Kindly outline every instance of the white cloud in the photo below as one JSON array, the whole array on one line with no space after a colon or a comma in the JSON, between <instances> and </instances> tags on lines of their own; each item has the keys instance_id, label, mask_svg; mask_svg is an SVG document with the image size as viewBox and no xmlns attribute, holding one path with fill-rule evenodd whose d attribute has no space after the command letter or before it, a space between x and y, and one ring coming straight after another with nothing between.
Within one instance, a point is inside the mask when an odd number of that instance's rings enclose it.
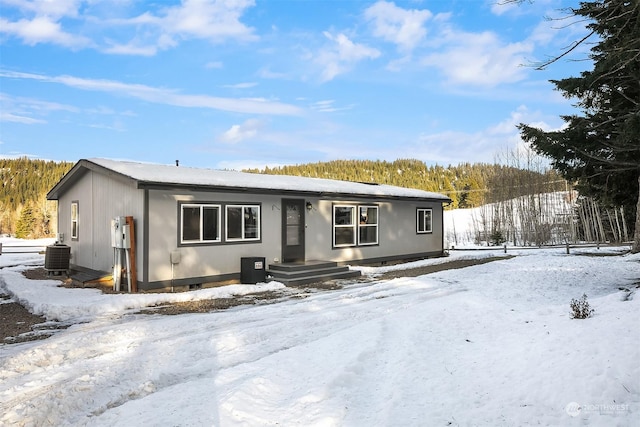
<instances>
[{"instance_id":1,"label":"white cloud","mask_svg":"<svg viewBox=\"0 0 640 427\"><path fill-rule=\"evenodd\" d=\"M217 42L230 38L246 40L254 40L258 37L253 34L253 30L240 22L239 18L245 10L255 4L253 0L183 0L181 5L165 9L165 16L159 21L162 28L169 33L206 39Z\"/></svg>"},{"instance_id":2,"label":"white cloud","mask_svg":"<svg viewBox=\"0 0 640 427\"><path fill-rule=\"evenodd\" d=\"M245 82L241 83L225 85L221 86L225 88L238 89L246 89L254 87L258 85L258 83L254 82Z\"/></svg>"},{"instance_id":3,"label":"white cloud","mask_svg":"<svg viewBox=\"0 0 640 427\"><path fill-rule=\"evenodd\" d=\"M102 49L104 53L149 56L155 55L159 51L176 47L181 40L195 39L204 39L214 43L220 43L230 39L245 41L253 41L258 39L253 29L241 23L240 18L246 9L254 5L254 0L182 0L181 5L165 7L157 11L147 11L137 16L129 18L115 18L105 21L111 26L135 28L136 33L133 38L125 43L110 41L110 46ZM211 62L205 65L209 68L221 68L222 62Z\"/></svg>"},{"instance_id":4,"label":"white cloud","mask_svg":"<svg viewBox=\"0 0 640 427\"><path fill-rule=\"evenodd\" d=\"M39 124L46 123L45 119L35 117L41 117L48 116L51 112L64 111L78 113L79 109L74 106L24 97L13 97L0 92L0 122L10 122L26 124Z\"/></svg>"},{"instance_id":5,"label":"white cloud","mask_svg":"<svg viewBox=\"0 0 640 427\"><path fill-rule=\"evenodd\" d=\"M181 40L196 38L218 43L231 39L243 41L253 41L259 39L254 33L254 29L240 22L241 15L250 7L254 6L254 0L182 0L180 5L165 7L165 1L155 5L158 9L146 11L134 17L103 18L90 15L92 8L98 9L102 4L89 0L36 0L30 1L2 0L7 10L17 10L22 18L10 20L6 12L0 20L0 33L17 37L27 44L50 43L72 48L94 47L106 53L115 54L148 56L155 55L158 51L176 47ZM101 42L94 42L79 31L98 31L116 27L132 28L133 33L119 32L127 35L118 40L109 40L104 47ZM75 24L77 29L75 34L69 28ZM121 11L127 8L113 8Z\"/></svg>"},{"instance_id":6,"label":"white cloud","mask_svg":"<svg viewBox=\"0 0 640 427\"><path fill-rule=\"evenodd\" d=\"M321 101L317 101L310 105L310 109L323 113L327 113L340 111L351 110L354 106L353 104L342 107L337 107L335 104L335 100L323 100Z\"/></svg>"},{"instance_id":7,"label":"white cloud","mask_svg":"<svg viewBox=\"0 0 640 427\"><path fill-rule=\"evenodd\" d=\"M0 111L0 122L10 122L26 124L42 124L47 122L40 119L35 119L30 117L17 115L4 111Z\"/></svg>"},{"instance_id":8,"label":"white cloud","mask_svg":"<svg viewBox=\"0 0 640 427\"><path fill-rule=\"evenodd\" d=\"M205 64L205 68L208 69L222 69L224 66L222 61L210 61Z\"/></svg>"},{"instance_id":9,"label":"white cloud","mask_svg":"<svg viewBox=\"0 0 640 427\"><path fill-rule=\"evenodd\" d=\"M473 33L447 31L440 51L426 55L422 60L422 64L439 69L449 83L492 87L504 83L509 83L523 80L526 76L526 71L523 66L526 61L525 57L533 51L534 46L533 42L524 42L508 43L502 42L493 32Z\"/></svg>"},{"instance_id":10,"label":"white cloud","mask_svg":"<svg viewBox=\"0 0 640 427\"><path fill-rule=\"evenodd\" d=\"M399 49L404 52L410 52L423 41L427 33L424 23L432 16L431 12L427 10L406 9L396 6L393 2L379 1L365 10L365 19L373 23L373 33L374 35L397 45Z\"/></svg>"},{"instance_id":11,"label":"white cloud","mask_svg":"<svg viewBox=\"0 0 640 427\"><path fill-rule=\"evenodd\" d=\"M218 139L220 141L233 144L236 144L245 140L254 138L263 126L263 122L257 119L249 119L239 125L234 125L222 134Z\"/></svg>"},{"instance_id":12,"label":"white cloud","mask_svg":"<svg viewBox=\"0 0 640 427\"><path fill-rule=\"evenodd\" d=\"M134 43L136 42L131 42L127 44L114 44L108 47L101 49L103 53L112 54L124 55L141 56L154 56L157 52L159 48L155 45L139 46Z\"/></svg>"},{"instance_id":13,"label":"white cloud","mask_svg":"<svg viewBox=\"0 0 640 427\"><path fill-rule=\"evenodd\" d=\"M342 33L334 35L325 30L324 36L333 43L320 50L315 57L315 63L322 67L321 78L322 81L330 81L338 75L349 71L359 62L366 59L374 59L380 56L380 51L362 44L352 42L347 36Z\"/></svg>"},{"instance_id":14,"label":"white cloud","mask_svg":"<svg viewBox=\"0 0 640 427\"><path fill-rule=\"evenodd\" d=\"M50 76L28 73L23 73L7 71L0 71L0 77L19 79L26 79L49 83L55 83L83 90L113 93L160 104L192 108L203 108L253 114L278 115L298 115L302 113L299 107L293 105L261 99L242 99L218 97L207 95L189 95L181 94L174 90L162 88L157 88L145 85L125 83L111 80L88 79L66 75L58 76Z\"/></svg>"},{"instance_id":15,"label":"white cloud","mask_svg":"<svg viewBox=\"0 0 640 427\"><path fill-rule=\"evenodd\" d=\"M19 9L24 12L30 12L38 14L40 16L48 16L53 18L70 17L76 17L78 14L78 9L83 0L3 0L2 3L6 6L11 6Z\"/></svg>"},{"instance_id":16,"label":"white cloud","mask_svg":"<svg viewBox=\"0 0 640 427\"><path fill-rule=\"evenodd\" d=\"M491 11L494 15L498 15L498 16L516 11L519 6L519 3L513 1L497 0L489 0L490 2Z\"/></svg>"},{"instance_id":17,"label":"white cloud","mask_svg":"<svg viewBox=\"0 0 640 427\"><path fill-rule=\"evenodd\" d=\"M272 71L270 67L268 66L266 67L262 67L257 73L258 76L265 79L284 79L289 77L289 75L283 72L280 72Z\"/></svg>"},{"instance_id":18,"label":"white cloud","mask_svg":"<svg viewBox=\"0 0 640 427\"><path fill-rule=\"evenodd\" d=\"M419 136L411 149L417 153L424 153L423 160L443 164L457 164L461 162L493 162L498 157L509 151L527 149L527 145L520 137L520 132L515 126L520 123L526 123L532 126L541 128L548 131L560 128L550 123L559 120L554 116L549 116L537 111L530 111L526 106L522 105L515 110L509 113L509 116L497 123L488 126L475 132L446 131L435 133L424 133Z\"/></svg>"},{"instance_id":19,"label":"white cloud","mask_svg":"<svg viewBox=\"0 0 640 427\"><path fill-rule=\"evenodd\" d=\"M528 1L520 0L516 1L512 0L485 0L490 9L493 14L499 16L509 14L507 15L515 16L531 14L537 16L541 16L540 12L549 7L556 9L560 7L558 0L526 0Z\"/></svg>"},{"instance_id":20,"label":"white cloud","mask_svg":"<svg viewBox=\"0 0 640 427\"><path fill-rule=\"evenodd\" d=\"M531 112L525 105L521 105L516 110L511 112L508 118L507 118L495 125L488 127L485 132L489 135L497 135L495 136L518 133L516 126L521 123L526 123L532 126L540 128L546 131L558 130L558 128L547 123L540 112Z\"/></svg>"},{"instance_id":21,"label":"white cloud","mask_svg":"<svg viewBox=\"0 0 640 427\"><path fill-rule=\"evenodd\" d=\"M20 38L25 43L32 46L41 43L51 43L72 48L80 48L88 46L92 43L88 38L71 34L64 31L59 23L46 16L39 16L30 20L24 19L12 22L0 17L0 32Z\"/></svg>"}]
</instances>

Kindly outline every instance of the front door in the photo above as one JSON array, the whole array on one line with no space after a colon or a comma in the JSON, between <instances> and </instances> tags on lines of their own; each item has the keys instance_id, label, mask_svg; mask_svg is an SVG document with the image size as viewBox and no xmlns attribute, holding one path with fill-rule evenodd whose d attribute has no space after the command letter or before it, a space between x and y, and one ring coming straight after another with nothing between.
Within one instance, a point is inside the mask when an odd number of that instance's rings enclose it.
<instances>
[{"instance_id":1,"label":"front door","mask_svg":"<svg viewBox=\"0 0 640 427\"><path fill-rule=\"evenodd\" d=\"M282 262L303 262L305 259L305 214L304 216L305 202L303 199L283 199L282 204Z\"/></svg>"}]
</instances>

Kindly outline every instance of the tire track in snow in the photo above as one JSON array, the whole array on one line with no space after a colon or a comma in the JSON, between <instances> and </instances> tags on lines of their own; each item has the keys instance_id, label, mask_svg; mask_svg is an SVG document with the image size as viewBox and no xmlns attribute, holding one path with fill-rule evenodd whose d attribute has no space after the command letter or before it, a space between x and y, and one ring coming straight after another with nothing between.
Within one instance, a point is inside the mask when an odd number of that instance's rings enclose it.
<instances>
[{"instance_id":1,"label":"tire track in snow","mask_svg":"<svg viewBox=\"0 0 640 427\"><path fill-rule=\"evenodd\" d=\"M337 291L314 294L302 300L290 300L264 306L239 308L207 314L182 315L179 319L160 316L125 315L115 322L102 319L70 329L45 342L34 344L27 359L23 352L18 360L7 360L0 373L3 383L5 407L3 421L31 420L37 424L54 424L71 421L81 423L87 413L99 415L132 399L139 399L173 386L199 378L218 375L221 371L253 363L289 349L323 339L357 325L429 300L464 290L458 286L436 284L428 286L406 279L350 286ZM64 395L75 403L72 407L60 408L55 405L55 395ZM193 366L172 366L171 360L191 361ZM54 373L46 379L51 382L43 387L42 380L45 370ZM376 301L371 310L363 311L358 307ZM125 378L124 384L111 385L114 377ZM295 318L293 325L288 318ZM232 389L234 384L225 384ZM147 339L151 333L153 341Z\"/></svg>"}]
</instances>

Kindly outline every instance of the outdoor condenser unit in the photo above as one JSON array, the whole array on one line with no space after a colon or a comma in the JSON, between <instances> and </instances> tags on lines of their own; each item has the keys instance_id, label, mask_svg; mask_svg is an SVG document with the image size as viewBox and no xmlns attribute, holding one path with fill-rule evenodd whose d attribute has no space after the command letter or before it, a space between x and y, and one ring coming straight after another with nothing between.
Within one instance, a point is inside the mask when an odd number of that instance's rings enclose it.
<instances>
[{"instance_id":1,"label":"outdoor condenser unit","mask_svg":"<svg viewBox=\"0 0 640 427\"><path fill-rule=\"evenodd\" d=\"M51 245L46 247L45 256L45 269L48 273L55 272L68 272L70 267L70 247L65 245Z\"/></svg>"}]
</instances>

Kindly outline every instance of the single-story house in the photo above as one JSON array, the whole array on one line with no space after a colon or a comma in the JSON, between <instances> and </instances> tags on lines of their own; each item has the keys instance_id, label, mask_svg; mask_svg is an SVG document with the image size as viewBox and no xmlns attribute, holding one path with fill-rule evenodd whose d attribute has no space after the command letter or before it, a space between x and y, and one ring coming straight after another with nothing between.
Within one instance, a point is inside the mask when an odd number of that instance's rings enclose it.
<instances>
[{"instance_id":1,"label":"single-story house","mask_svg":"<svg viewBox=\"0 0 640 427\"><path fill-rule=\"evenodd\" d=\"M264 257L268 266L329 261L339 264L361 264L439 256L443 254L443 205L451 202L447 196L421 190L382 185L292 176L269 175L93 158L80 160L48 193L47 199L58 201L58 231L64 244L71 247L71 269L109 272L114 266L114 255L111 238L112 221L115 217L130 216L135 220L135 232L137 289L148 290L240 279L242 258Z\"/></svg>"}]
</instances>

